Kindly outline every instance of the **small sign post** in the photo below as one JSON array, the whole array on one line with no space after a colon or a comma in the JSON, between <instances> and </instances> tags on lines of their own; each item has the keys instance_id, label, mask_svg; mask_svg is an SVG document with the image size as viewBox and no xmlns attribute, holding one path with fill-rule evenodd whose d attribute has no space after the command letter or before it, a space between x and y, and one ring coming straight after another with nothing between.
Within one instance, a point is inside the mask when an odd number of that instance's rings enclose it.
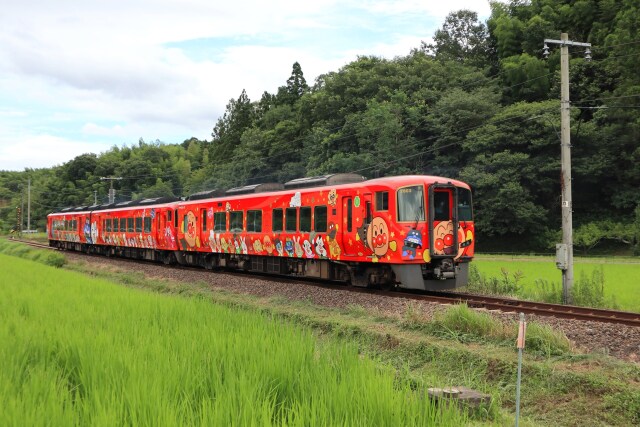
<instances>
[{"instance_id":1,"label":"small sign post","mask_svg":"<svg viewBox=\"0 0 640 427\"><path fill-rule=\"evenodd\" d=\"M520 313L520 317L518 335L517 341L518 355L517 387L516 388L516 415L515 426L518 427L519 426L520 404L520 395L521 375L523 352L525 346L526 324L524 320L524 313Z\"/></svg>"}]
</instances>

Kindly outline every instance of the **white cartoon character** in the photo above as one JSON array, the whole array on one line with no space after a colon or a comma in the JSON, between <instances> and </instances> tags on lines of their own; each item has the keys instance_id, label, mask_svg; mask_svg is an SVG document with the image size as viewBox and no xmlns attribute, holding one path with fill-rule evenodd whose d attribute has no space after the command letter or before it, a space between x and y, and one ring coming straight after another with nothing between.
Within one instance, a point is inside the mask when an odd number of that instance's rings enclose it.
<instances>
[{"instance_id":1,"label":"white cartoon character","mask_svg":"<svg viewBox=\"0 0 640 427\"><path fill-rule=\"evenodd\" d=\"M319 235L316 239L315 243L316 247L316 252L320 258L326 258L327 256L327 252L324 246L324 242L320 236Z\"/></svg>"},{"instance_id":2,"label":"white cartoon character","mask_svg":"<svg viewBox=\"0 0 640 427\"><path fill-rule=\"evenodd\" d=\"M313 258L315 257L315 253L313 251L311 243L307 240L305 239L303 243L303 248L307 258Z\"/></svg>"},{"instance_id":3,"label":"white cartoon character","mask_svg":"<svg viewBox=\"0 0 640 427\"><path fill-rule=\"evenodd\" d=\"M296 192L292 198L290 202L290 207L300 207L301 205L301 194L300 192Z\"/></svg>"},{"instance_id":4,"label":"white cartoon character","mask_svg":"<svg viewBox=\"0 0 640 427\"><path fill-rule=\"evenodd\" d=\"M246 243L246 239L244 236L240 238L240 242L242 250L242 253L246 255L247 253L248 255L248 248Z\"/></svg>"}]
</instances>

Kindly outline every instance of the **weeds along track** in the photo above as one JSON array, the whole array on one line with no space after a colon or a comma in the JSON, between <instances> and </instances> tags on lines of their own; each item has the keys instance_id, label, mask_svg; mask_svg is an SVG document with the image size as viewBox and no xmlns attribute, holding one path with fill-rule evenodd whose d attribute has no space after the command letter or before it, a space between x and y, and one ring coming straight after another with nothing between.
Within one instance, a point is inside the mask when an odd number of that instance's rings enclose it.
<instances>
[{"instance_id":1,"label":"weeds along track","mask_svg":"<svg viewBox=\"0 0 640 427\"><path fill-rule=\"evenodd\" d=\"M640 314L630 312L537 302L490 296L448 292L428 293L420 293L408 291L384 291L337 284L330 287L337 292L346 292L369 293L382 296L443 304L451 304L464 303L473 308L481 308L503 312L521 312L540 316L583 321L592 321L640 327ZM254 277L258 276L263 280L303 285L326 287L326 282L310 279L251 273L229 270L225 270L224 274L240 277ZM54 249L45 244L26 240L12 239L12 241L21 242L35 248ZM170 269L204 271L200 268L180 266L164 266ZM145 261L122 258L120 259L132 263L149 262ZM99 255L90 255L79 252L72 252L89 257L104 257Z\"/></svg>"}]
</instances>

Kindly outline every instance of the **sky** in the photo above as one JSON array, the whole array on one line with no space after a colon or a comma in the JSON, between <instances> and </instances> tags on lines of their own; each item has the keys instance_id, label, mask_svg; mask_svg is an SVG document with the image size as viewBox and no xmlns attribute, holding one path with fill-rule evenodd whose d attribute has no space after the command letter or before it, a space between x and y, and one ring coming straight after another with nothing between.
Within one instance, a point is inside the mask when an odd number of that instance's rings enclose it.
<instances>
[{"instance_id":1,"label":"sky","mask_svg":"<svg viewBox=\"0 0 640 427\"><path fill-rule=\"evenodd\" d=\"M490 15L488 0L274 0L181 0L21 0L3 2L0 18L0 170L19 171L60 165L84 153L102 153L114 146L135 145L141 137L147 142L180 143L192 137L211 140L211 131L231 98L238 98L244 88L251 100L259 100L264 91L275 93L278 87L286 84L294 62L300 62L307 83L312 84L320 74L338 70L362 54L390 58L406 55L423 40L428 42L450 12L465 9L475 10L483 21Z\"/></svg>"}]
</instances>

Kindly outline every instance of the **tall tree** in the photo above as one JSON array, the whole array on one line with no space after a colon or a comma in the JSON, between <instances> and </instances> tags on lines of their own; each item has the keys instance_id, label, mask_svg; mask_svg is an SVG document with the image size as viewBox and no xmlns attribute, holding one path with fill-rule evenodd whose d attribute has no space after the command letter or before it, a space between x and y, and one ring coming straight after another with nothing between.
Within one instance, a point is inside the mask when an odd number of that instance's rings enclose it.
<instances>
[{"instance_id":1,"label":"tall tree","mask_svg":"<svg viewBox=\"0 0 640 427\"><path fill-rule=\"evenodd\" d=\"M487 36L487 29L484 23L478 21L477 13L469 10L461 10L451 13L446 17L443 26L435 32L433 45L422 42L422 49L429 53L434 55L439 58L444 58L459 61L468 61L480 66L487 63L489 52L489 48Z\"/></svg>"}]
</instances>

